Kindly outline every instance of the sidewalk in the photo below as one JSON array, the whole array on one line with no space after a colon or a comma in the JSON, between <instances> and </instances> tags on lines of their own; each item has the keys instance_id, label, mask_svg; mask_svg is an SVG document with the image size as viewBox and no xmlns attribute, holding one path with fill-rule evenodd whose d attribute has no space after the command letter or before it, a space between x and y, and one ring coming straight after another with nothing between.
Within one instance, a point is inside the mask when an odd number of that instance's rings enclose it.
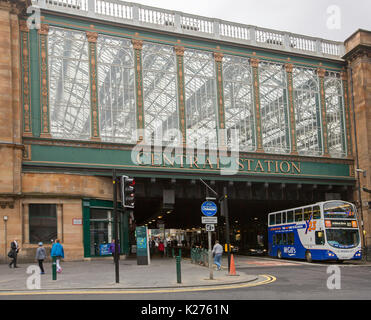
<instances>
[{"instance_id":1,"label":"sidewalk","mask_svg":"<svg viewBox=\"0 0 371 320\"><path fill-rule=\"evenodd\" d=\"M136 259L127 259L120 260L120 283L115 283L115 266L111 259L74 262L62 262L63 273L57 274L57 280L52 280L52 263L45 263L44 267L46 274L40 275L41 279L41 290L93 289L148 289L171 288L213 286L229 285L233 284L250 282L258 279L257 275L249 274L245 271L237 271L238 276L229 276L227 273L227 259L223 257L223 269L220 271L213 270L213 280L209 280L209 269L203 266L192 264L188 258L181 261L181 283L177 283L176 266L176 259L168 258L162 259L152 259L150 265L137 265ZM0 291L19 291L28 290L27 285L27 279L32 275L26 273L29 266L37 266L37 262L33 264L20 264L18 269L9 268L7 264L0 265Z\"/></svg>"}]
</instances>

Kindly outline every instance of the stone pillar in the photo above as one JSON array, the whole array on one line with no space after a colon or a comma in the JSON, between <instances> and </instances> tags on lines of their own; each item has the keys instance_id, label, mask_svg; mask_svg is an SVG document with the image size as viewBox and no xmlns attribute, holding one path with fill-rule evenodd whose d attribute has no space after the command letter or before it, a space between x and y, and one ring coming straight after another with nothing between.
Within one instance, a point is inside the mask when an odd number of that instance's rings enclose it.
<instances>
[{"instance_id":1,"label":"stone pillar","mask_svg":"<svg viewBox=\"0 0 371 320\"><path fill-rule=\"evenodd\" d=\"M291 143L291 147L290 147L292 156L293 155L297 155L298 154L297 150L296 135L296 125L295 112L293 94L293 78L292 74L293 68L293 64L289 63L285 65L287 81L288 96L289 118L289 122Z\"/></svg>"},{"instance_id":2,"label":"stone pillar","mask_svg":"<svg viewBox=\"0 0 371 320\"><path fill-rule=\"evenodd\" d=\"M87 37L89 45L89 56L90 78L90 90L91 104L90 102L91 108L91 140L100 141L99 124L98 98L97 72L97 59L96 48L97 48L96 44L98 36L97 32L87 32Z\"/></svg>"},{"instance_id":3,"label":"stone pillar","mask_svg":"<svg viewBox=\"0 0 371 320\"><path fill-rule=\"evenodd\" d=\"M23 145L21 139L22 126L21 89L20 40L19 21L18 15L23 11L25 5L24 1L13 2L0 0L0 113L0 153L1 157L0 168L0 260L5 261L9 260L5 254L9 248L9 240L15 237L22 242L22 219L20 215L20 202L19 197L21 193L21 166ZM8 217L7 222L4 222L4 216ZM6 228L7 239L4 238Z\"/></svg>"},{"instance_id":4,"label":"stone pillar","mask_svg":"<svg viewBox=\"0 0 371 320\"><path fill-rule=\"evenodd\" d=\"M145 138L143 137L144 131L144 103L143 92L142 69L142 51L143 41L136 39L132 39L132 42L134 50L134 56L135 78L136 85L137 117L137 128L139 131L138 141L141 141Z\"/></svg>"},{"instance_id":5,"label":"stone pillar","mask_svg":"<svg viewBox=\"0 0 371 320\"><path fill-rule=\"evenodd\" d=\"M218 116L218 148L222 149L226 149L228 143L225 129L225 113L224 106L223 85L222 64L223 58L223 54L220 52L214 52L215 65L216 69L217 91Z\"/></svg>"},{"instance_id":6,"label":"stone pillar","mask_svg":"<svg viewBox=\"0 0 371 320\"><path fill-rule=\"evenodd\" d=\"M357 200L359 207L359 213L362 213L364 225L365 237L364 235L365 244L368 248L368 259L371 260L371 220L369 217L371 210L371 114L371 31L358 30L345 41L346 54L343 58L348 62L348 81L349 87L351 116L352 120L351 125L356 132L353 135L353 153L356 160L355 165L364 172L356 171L356 177L360 187L360 198L358 191L358 184L353 197Z\"/></svg>"},{"instance_id":7,"label":"stone pillar","mask_svg":"<svg viewBox=\"0 0 371 320\"><path fill-rule=\"evenodd\" d=\"M184 70L184 47L178 45L174 47L177 63L177 69L178 91L179 114L180 126L180 130L182 134L182 144L183 148L186 148L186 138L185 107L185 103Z\"/></svg>"},{"instance_id":8,"label":"stone pillar","mask_svg":"<svg viewBox=\"0 0 371 320\"><path fill-rule=\"evenodd\" d=\"M259 59L253 58L252 58L250 62L252 67L253 85L254 98L255 114L256 139L256 143L257 147L256 152L264 152L263 147L262 135L261 122L260 106L259 79L258 69L259 65Z\"/></svg>"},{"instance_id":9,"label":"stone pillar","mask_svg":"<svg viewBox=\"0 0 371 320\"><path fill-rule=\"evenodd\" d=\"M326 109L325 94L324 83L325 69L321 68L317 68L317 74L319 78L320 103L322 130L323 153L324 158L325 157L329 157L330 156L328 150L328 134L326 116Z\"/></svg>"}]
</instances>

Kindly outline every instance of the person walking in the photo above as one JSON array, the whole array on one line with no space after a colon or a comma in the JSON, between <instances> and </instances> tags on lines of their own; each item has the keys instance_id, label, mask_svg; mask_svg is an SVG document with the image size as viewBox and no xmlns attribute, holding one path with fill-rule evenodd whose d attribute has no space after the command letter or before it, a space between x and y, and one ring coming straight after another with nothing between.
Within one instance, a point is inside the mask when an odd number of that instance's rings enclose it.
<instances>
[{"instance_id":1,"label":"person walking","mask_svg":"<svg viewBox=\"0 0 371 320\"><path fill-rule=\"evenodd\" d=\"M217 270L221 270L221 259L223 251L223 247L220 245L218 240L216 240L212 252L214 255L214 264L216 264L217 268Z\"/></svg>"},{"instance_id":2,"label":"person walking","mask_svg":"<svg viewBox=\"0 0 371 320\"><path fill-rule=\"evenodd\" d=\"M113 263L115 263L116 262L115 257L115 239L112 239L112 241L110 245L110 249L109 250L112 255L113 259ZM120 259L120 245L118 242L118 259Z\"/></svg>"},{"instance_id":3,"label":"person walking","mask_svg":"<svg viewBox=\"0 0 371 320\"><path fill-rule=\"evenodd\" d=\"M164 256L164 248L165 250L164 244L161 240L158 246L158 249L160 253L162 259Z\"/></svg>"},{"instance_id":4,"label":"person walking","mask_svg":"<svg viewBox=\"0 0 371 320\"><path fill-rule=\"evenodd\" d=\"M9 267L10 269L13 264L14 268L18 268L17 263L17 256L20 249L16 238L12 243L11 241L11 248L9 253L8 254L9 257L13 259L12 260L9 265Z\"/></svg>"},{"instance_id":5,"label":"person walking","mask_svg":"<svg viewBox=\"0 0 371 320\"><path fill-rule=\"evenodd\" d=\"M55 242L52 247L51 252L51 257L55 257L56 258L56 262L57 272L60 273L62 272L62 269L60 265L60 261L63 257L64 259L64 249L62 245L60 244L60 240L56 238Z\"/></svg>"},{"instance_id":6,"label":"person walking","mask_svg":"<svg viewBox=\"0 0 371 320\"><path fill-rule=\"evenodd\" d=\"M40 270L40 274L45 274L43 266L43 262L45 258L46 260L46 251L44 247L42 242L39 242L39 246L36 251L36 261L37 259L39 264Z\"/></svg>"}]
</instances>

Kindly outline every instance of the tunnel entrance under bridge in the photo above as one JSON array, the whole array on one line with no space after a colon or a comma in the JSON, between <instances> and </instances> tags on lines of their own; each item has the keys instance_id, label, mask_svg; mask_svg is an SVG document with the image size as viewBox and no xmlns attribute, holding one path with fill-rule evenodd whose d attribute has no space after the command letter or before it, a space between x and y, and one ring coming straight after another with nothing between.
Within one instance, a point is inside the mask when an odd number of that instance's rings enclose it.
<instances>
[{"instance_id":1,"label":"tunnel entrance under bridge","mask_svg":"<svg viewBox=\"0 0 371 320\"><path fill-rule=\"evenodd\" d=\"M160 255L155 242L164 241L168 247L174 247L177 255L180 248L183 256L189 255L192 247L207 247L207 231L201 221L201 205L207 196L213 196L198 179L183 179L141 178L137 177L136 182L136 202L129 240L131 251L135 253L135 226L144 225L148 226L150 239L152 243L152 257L159 257ZM230 231L230 240L233 252L241 254L247 254L253 249L259 247L267 249L267 217L270 212L301 206L325 200L340 199L347 201L352 201L352 186L320 184L275 183L244 181L230 181L208 180L206 181L221 197L224 185L227 187ZM221 216L220 205L216 199L218 223L213 234L213 243L216 238L224 245L226 238L226 232L225 217Z\"/></svg>"}]
</instances>

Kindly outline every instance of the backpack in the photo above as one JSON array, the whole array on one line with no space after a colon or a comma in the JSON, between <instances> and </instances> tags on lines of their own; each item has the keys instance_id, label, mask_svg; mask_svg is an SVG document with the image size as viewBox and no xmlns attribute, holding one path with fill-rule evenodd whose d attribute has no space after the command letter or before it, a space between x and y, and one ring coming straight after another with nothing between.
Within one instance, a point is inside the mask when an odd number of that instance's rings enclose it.
<instances>
[{"instance_id":1,"label":"backpack","mask_svg":"<svg viewBox=\"0 0 371 320\"><path fill-rule=\"evenodd\" d=\"M13 250L10 250L8 253L8 257L10 258L14 258L14 255Z\"/></svg>"}]
</instances>

